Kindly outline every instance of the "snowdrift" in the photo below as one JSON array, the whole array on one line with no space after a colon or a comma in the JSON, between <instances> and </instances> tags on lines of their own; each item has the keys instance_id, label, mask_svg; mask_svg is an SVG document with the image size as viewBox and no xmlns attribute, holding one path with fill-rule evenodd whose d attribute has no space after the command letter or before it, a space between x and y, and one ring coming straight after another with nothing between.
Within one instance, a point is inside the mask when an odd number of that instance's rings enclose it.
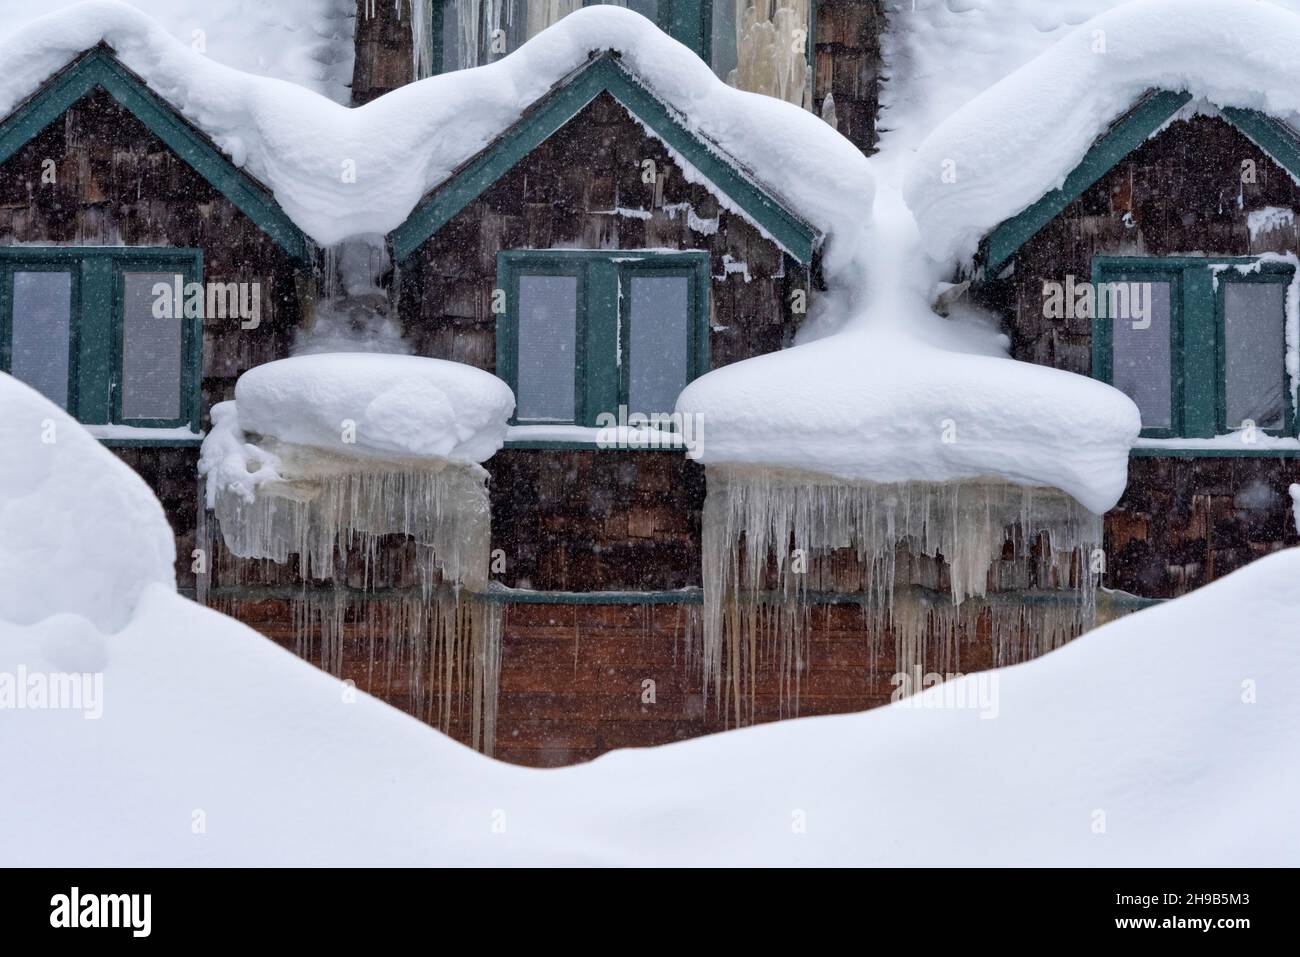
<instances>
[{"instance_id":1,"label":"snowdrift","mask_svg":"<svg viewBox=\"0 0 1300 957\"><path fill-rule=\"evenodd\" d=\"M1295 865L1300 862L1300 741L1293 732L1300 723L1300 549L1278 553L1190 596L1109 625L1027 665L959 678L874 712L761 726L645 751L614 752L586 766L544 773L495 763L306 664L240 624L190 603L141 573L139 606L124 631L108 637L80 614L56 614L35 625L0 623L0 691L21 675L92 671L104 676L99 716L91 721L78 709L7 709L0 721L0 761L26 770L0 790L0 865L261 864L919 864ZM0 560L48 564L72 542L0 535ZM137 500L138 479L95 458L107 504ZM27 507L43 521L76 505L84 490L68 482ZM8 457L0 481L11 487L30 467ZM71 425L62 441L88 442ZM48 597L48 611L69 607Z\"/></svg>"},{"instance_id":2,"label":"snowdrift","mask_svg":"<svg viewBox=\"0 0 1300 957\"><path fill-rule=\"evenodd\" d=\"M175 590L175 543L173 533L156 498L142 479L91 436L76 421L31 388L0 371L0 449L4 449L0 477L0 621L27 625L61 612L81 616L103 631L115 631L127 623L142 589L153 583Z\"/></svg>"}]
</instances>

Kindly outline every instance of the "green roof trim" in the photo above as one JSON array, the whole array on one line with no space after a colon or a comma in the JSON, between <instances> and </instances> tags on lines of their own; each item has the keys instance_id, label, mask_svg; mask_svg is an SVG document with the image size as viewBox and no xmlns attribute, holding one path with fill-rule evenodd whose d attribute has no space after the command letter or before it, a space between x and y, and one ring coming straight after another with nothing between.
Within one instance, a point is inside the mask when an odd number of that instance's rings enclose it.
<instances>
[{"instance_id":1,"label":"green roof trim","mask_svg":"<svg viewBox=\"0 0 1300 957\"><path fill-rule=\"evenodd\" d=\"M607 91L664 142L698 170L801 264L810 264L821 236L816 229L795 215L710 142L686 128L677 115L622 66L616 54L608 51L591 59L533 105L514 124L431 193L391 235L395 260L399 263L601 94Z\"/></svg>"},{"instance_id":2,"label":"green roof trim","mask_svg":"<svg viewBox=\"0 0 1300 957\"><path fill-rule=\"evenodd\" d=\"M1066 178L1062 186L1050 192L1016 216L1002 223L985 239L983 260L986 278L996 274L1024 244L1126 156L1140 146L1192 98L1190 93L1162 91L1144 100L1118 121L1091 148L1080 163Z\"/></svg>"},{"instance_id":3,"label":"green roof trim","mask_svg":"<svg viewBox=\"0 0 1300 957\"><path fill-rule=\"evenodd\" d=\"M983 261L986 277L996 274L1026 242L1124 158L1139 147L1193 98L1188 92L1159 91L1143 100L1097 141L1063 184L1014 217L1002 223L986 237L983 247ZM1222 110L1223 117L1294 177L1300 180L1300 134L1278 119L1256 110L1227 107Z\"/></svg>"},{"instance_id":4,"label":"green roof trim","mask_svg":"<svg viewBox=\"0 0 1300 957\"><path fill-rule=\"evenodd\" d=\"M0 123L0 164L6 161L93 89L102 88L162 140L173 151L295 259L307 261L309 244L304 234L281 209L267 190L232 164L211 140L150 89L141 78L126 68L103 43L69 64Z\"/></svg>"}]
</instances>

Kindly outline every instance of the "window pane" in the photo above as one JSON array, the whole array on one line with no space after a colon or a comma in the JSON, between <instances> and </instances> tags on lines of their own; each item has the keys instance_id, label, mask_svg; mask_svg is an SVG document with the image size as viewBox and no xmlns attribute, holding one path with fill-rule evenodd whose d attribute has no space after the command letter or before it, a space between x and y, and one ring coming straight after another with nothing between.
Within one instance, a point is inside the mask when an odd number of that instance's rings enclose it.
<instances>
[{"instance_id":1,"label":"window pane","mask_svg":"<svg viewBox=\"0 0 1300 957\"><path fill-rule=\"evenodd\" d=\"M519 283L518 386L516 415L519 421L571 421L575 419L576 345L578 279L574 276L534 276L521 276Z\"/></svg>"},{"instance_id":2,"label":"window pane","mask_svg":"<svg viewBox=\"0 0 1300 957\"><path fill-rule=\"evenodd\" d=\"M442 46L444 71L474 67L497 60L516 49L524 42L582 6L608 3L629 8L657 22L658 0L529 0L443 0Z\"/></svg>"},{"instance_id":3,"label":"window pane","mask_svg":"<svg viewBox=\"0 0 1300 957\"><path fill-rule=\"evenodd\" d=\"M1244 420L1251 420L1260 428L1278 428L1283 425L1285 386L1285 284L1278 283L1229 282L1225 288L1225 370L1226 424L1229 429L1240 428Z\"/></svg>"},{"instance_id":4,"label":"window pane","mask_svg":"<svg viewBox=\"0 0 1300 957\"><path fill-rule=\"evenodd\" d=\"M40 392L54 403L66 409L68 404L71 300L72 277L70 272L41 271L37 272L17 272L13 273L12 351L11 374Z\"/></svg>"},{"instance_id":5,"label":"window pane","mask_svg":"<svg viewBox=\"0 0 1300 957\"><path fill-rule=\"evenodd\" d=\"M672 412L678 396L688 382L689 370L690 316L689 279L684 276L634 276L630 281L629 340L629 413Z\"/></svg>"},{"instance_id":6,"label":"window pane","mask_svg":"<svg viewBox=\"0 0 1300 957\"><path fill-rule=\"evenodd\" d=\"M712 65L715 73L731 85L741 89L773 96L810 108L812 103L811 72L809 68L807 40L810 20L810 0L714 0L712 20Z\"/></svg>"},{"instance_id":7,"label":"window pane","mask_svg":"<svg viewBox=\"0 0 1300 957\"><path fill-rule=\"evenodd\" d=\"M122 419L176 419L180 417L180 402L182 359L182 318L155 318L153 314L155 299L153 288L157 282L173 287L175 273L128 272L123 275L124 280L121 412Z\"/></svg>"},{"instance_id":8,"label":"window pane","mask_svg":"<svg viewBox=\"0 0 1300 957\"><path fill-rule=\"evenodd\" d=\"M1113 332L1113 385L1134 400L1140 410L1143 428L1172 428L1172 405L1170 303L1171 287L1170 282L1128 283L1130 288L1140 286L1140 294L1145 299L1149 294L1150 312L1150 326L1136 329L1131 314L1109 319Z\"/></svg>"}]
</instances>

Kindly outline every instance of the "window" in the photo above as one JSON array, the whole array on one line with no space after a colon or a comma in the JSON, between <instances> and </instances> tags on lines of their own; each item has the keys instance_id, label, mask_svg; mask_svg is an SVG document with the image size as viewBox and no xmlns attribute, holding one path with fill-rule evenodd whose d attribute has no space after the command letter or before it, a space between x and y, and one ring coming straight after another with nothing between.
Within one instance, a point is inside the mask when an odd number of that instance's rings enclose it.
<instances>
[{"instance_id":1,"label":"window","mask_svg":"<svg viewBox=\"0 0 1300 957\"><path fill-rule=\"evenodd\" d=\"M617 415L622 405L629 415L672 413L680 390L708 368L708 254L703 252L668 253L629 251L512 251L498 254L498 285L505 293L505 312L499 316L497 330L497 371L516 393L516 425L569 424L594 427L601 412Z\"/></svg>"},{"instance_id":2,"label":"window","mask_svg":"<svg viewBox=\"0 0 1300 957\"><path fill-rule=\"evenodd\" d=\"M1296 428L1287 373L1286 310L1293 269L1286 263L1265 260L1185 258L1153 259L1100 257L1094 263L1095 314L1093 344L1094 375L1114 385L1134 400L1142 415L1144 438L1208 438L1245 429L1292 436Z\"/></svg>"},{"instance_id":3,"label":"window","mask_svg":"<svg viewBox=\"0 0 1300 957\"><path fill-rule=\"evenodd\" d=\"M434 73L477 66L500 59L552 24L582 6L609 4L625 7L642 14L713 66L715 74L737 88L768 94L811 108L812 99L811 40L815 7L813 0L433 0L432 52Z\"/></svg>"},{"instance_id":4,"label":"window","mask_svg":"<svg viewBox=\"0 0 1300 957\"><path fill-rule=\"evenodd\" d=\"M35 388L84 423L197 429L199 408L199 356L201 348L201 318L174 309L175 290L201 278L201 254L195 250L124 247L9 247L0 249L0 368ZM157 308L160 285L169 288L166 308Z\"/></svg>"}]
</instances>

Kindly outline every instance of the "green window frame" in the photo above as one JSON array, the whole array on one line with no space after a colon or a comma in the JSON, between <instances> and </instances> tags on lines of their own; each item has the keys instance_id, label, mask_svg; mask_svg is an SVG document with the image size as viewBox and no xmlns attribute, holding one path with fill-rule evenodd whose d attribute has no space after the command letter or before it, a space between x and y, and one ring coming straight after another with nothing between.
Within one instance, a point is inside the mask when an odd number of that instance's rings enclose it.
<instances>
[{"instance_id":1,"label":"green window frame","mask_svg":"<svg viewBox=\"0 0 1300 957\"><path fill-rule=\"evenodd\" d=\"M1227 422L1227 349L1225 316L1227 287L1237 283L1269 283L1290 286L1294 278L1294 267L1285 262L1246 257L1095 257L1091 274L1094 291L1111 282L1170 282L1171 428L1142 428L1141 437L1163 439L1204 439L1234 433L1242 424ZM1106 298L1098 292L1093 322L1092 353L1093 377L1113 385L1113 322L1106 314ZM1286 364L1285 330L1286 298L1277 333L1284 343L1281 376L1284 399L1283 420L1280 427L1258 429L1266 435L1296 436L1296 416ZM1249 267L1246 273L1236 267Z\"/></svg>"},{"instance_id":2,"label":"green window frame","mask_svg":"<svg viewBox=\"0 0 1300 957\"><path fill-rule=\"evenodd\" d=\"M660 29L692 50L706 63L713 64L714 3L728 3L734 0L658 0L656 22ZM444 58L444 5L456 0L426 0L431 4L425 56L432 74L446 72ZM807 54L810 67L815 66L815 42L818 0L809 0L809 35L807 41ZM601 0L584 0L583 6L599 5Z\"/></svg>"},{"instance_id":3,"label":"green window frame","mask_svg":"<svg viewBox=\"0 0 1300 957\"><path fill-rule=\"evenodd\" d=\"M0 369L8 373L12 366L13 308L14 273L38 271L68 272L71 276L71 311L69 325L69 374L67 412L84 424L133 426L143 428L188 428L197 433L200 424L201 394L202 317L181 317L181 354L178 414L175 418L124 418L122 412L124 343L124 275L133 272L178 274L183 284L202 281L202 255L201 250L155 247L0 247Z\"/></svg>"},{"instance_id":4,"label":"green window frame","mask_svg":"<svg viewBox=\"0 0 1300 957\"><path fill-rule=\"evenodd\" d=\"M617 413L620 406L627 406L630 389L631 304L630 281L633 277L688 277L687 382L709 371L710 258L705 251L668 252L636 250L512 250L497 253L497 289L504 292L504 311L498 315L496 329L496 373L519 395L519 296L521 276L574 276L577 282L574 418L518 421L517 413L511 417L511 425L569 425L596 427L601 413ZM629 409L629 413L670 413L674 410Z\"/></svg>"}]
</instances>

